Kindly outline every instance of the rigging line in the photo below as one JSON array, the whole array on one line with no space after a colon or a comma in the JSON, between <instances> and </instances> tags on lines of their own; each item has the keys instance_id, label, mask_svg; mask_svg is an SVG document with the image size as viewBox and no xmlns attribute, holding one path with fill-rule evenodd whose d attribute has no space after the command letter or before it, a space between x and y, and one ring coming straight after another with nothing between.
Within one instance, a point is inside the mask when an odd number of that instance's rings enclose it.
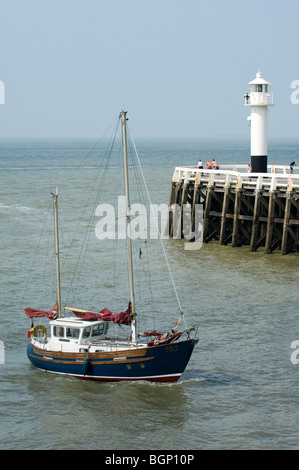
<instances>
[{"instance_id":1,"label":"rigging line","mask_svg":"<svg viewBox=\"0 0 299 470\"><path fill-rule=\"evenodd\" d=\"M80 168L90 155L91 155L98 145L104 138L104 137L112 127L113 126L115 126L116 119L113 120L113 121L102 134L95 142L94 144L89 151L81 161L81 162L76 169L77 171L79 167Z\"/></svg>"},{"instance_id":2,"label":"rigging line","mask_svg":"<svg viewBox=\"0 0 299 470\"><path fill-rule=\"evenodd\" d=\"M90 200L92 192L95 187L97 181L101 170L103 170L102 178L99 184L97 194L93 204L92 211L90 211L90 215L88 221L88 227L90 227L91 221L94 216L96 206L99 198L103 189L103 182L105 178L108 168L111 157L112 149L113 149L118 127L119 127L119 118L116 123L113 136L107 147L104 160L99 168L96 176L90 190L89 195L86 202L83 211L84 215ZM67 299L75 281L75 276L77 276L76 289L78 286L83 267L83 260L85 256L88 241L91 235L91 231L86 229L85 233L78 258L75 267L73 276L70 283L69 292L67 295ZM83 214L76 231L76 235L83 220ZM80 270L78 269L81 261L81 266Z\"/></svg>"},{"instance_id":3,"label":"rigging line","mask_svg":"<svg viewBox=\"0 0 299 470\"><path fill-rule=\"evenodd\" d=\"M105 164L105 157L107 154L107 149L104 155L104 160L100 164L97 171L96 176L92 184L86 201L83 207L82 215L80 219L71 241L70 245L65 255L62 268L64 267L68 260L68 258L73 248L74 242L76 238L83 220L83 215L85 212L89 203L89 200L100 172L104 166L104 171L106 171L107 161ZM102 135L95 143L88 153L84 158L85 161L97 147L97 146L102 140L104 136L113 125L118 128L119 122L118 124L118 119L113 121L107 129ZM83 165L83 160L78 166L77 171ZM108 141L108 147L112 144ZM79 258L80 260L80 255Z\"/></svg>"},{"instance_id":4,"label":"rigging line","mask_svg":"<svg viewBox=\"0 0 299 470\"><path fill-rule=\"evenodd\" d=\"M114 131L114 136L112 139L112 143L109 141L104 158L98 169L96 176L91 186L87 199L83 208L82 214L85 213L91 198L92 192L97 182L101 170L103 170L103 174L99 185L99 189L97 192L97 197L93 203L93 210L97 203L97 199L101 192L103 180L104 180L107 170L111 155L111 153L114 143L116 133L119 125L119 120L116 123L116 128ZM83 214L76 230L74 237L76 236L83 219ZM89 221L89 223L93 216L92 212ZM94 150L95 146L90 152ZM99 139L96 144L101 140Z\"/></svg>"},{"instance_id":5,"label":"rigging line","mask_svg":"<svg viewBox=\"0 0 299 470\"><path fill-rule=\"evenodd\" d=\"M27 291L28 286L29 282L33 279L31 279L33 268L34 264L35 266L36 259L38 255L41 244L41 243L48 219L50 211L52 208L52 201L48 206L45 219L43 225L41 234L39 238L38 244L36 248L34 256L32 262L31 267L27 276L27 281L24 288L20 303L22 304L23 303L25 298L25 294Z\"/></svg>"},{"instance_id":6,"label":"rigging line","mask_svg":"<svg viewBox=\"0 0 299 470\"><path fill-rule=\"evenodd\" d=\"M172 284L181 316L183 317L183 313L178 295L174 280L172 273L167 256L163 241L161 235L155 213L153 210L150 196L146 182L143 172L141 164L135 144L134 140L132 137L131 132L129 126L128 127L128 128L130 136L135 152L140 171L147 195L152 211L157 231L159 240L160 240L163 252L167 265Z\"/></svg>"},{"instance_id":7,"label":"rigging line","mask_svg":"<svg viewBox=\"0 0 299 470\"><path fill-rule=\"evenodd\" d=\"M139 258L137 262L137 266L139 266L139 272L142 272L145 278L145 282L147 283L147 288L150 294L151 300L154 307L152 310L153 314L155 310L155 312L161 311L159 304L156 298L153 293L152 284L152 279L150 266L149 255L149 245L147 242L147 232L149 229L146 224L144 228L144 240L141 236L140 240L139 247L141 251L141 245L144 252L142 256L145 256L145 261L147 269L140 270L140 263L141 259L139 253ZM135 151L133 153L131 138L128 141L128 155L131 160L133 170L133 174L135 179L134 182L136 185L139 198L138 200L142 202L144 206L150 202L145 198L142 182L140 176L140 170L138 171L138 167L136 163L136 157L133 161ZM154 247L158 255L161 255L156 248L156 244L154 242ZM142 259L142 265L144 265L144 261ZM136 252L134 256L137 256Z\"/></svg>"}]
</instances>

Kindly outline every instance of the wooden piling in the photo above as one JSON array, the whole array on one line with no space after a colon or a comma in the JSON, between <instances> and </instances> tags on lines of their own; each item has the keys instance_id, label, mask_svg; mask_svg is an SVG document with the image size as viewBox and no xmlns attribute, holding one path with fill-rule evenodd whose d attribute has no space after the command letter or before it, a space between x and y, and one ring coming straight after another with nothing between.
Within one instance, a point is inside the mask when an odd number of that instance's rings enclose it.
<instances>
[{"instance_id":1,"label":"wooden piling","mask_svg":"<svg viewBox=\"0 0 299 470\"><path fill-rule=\"evenodd\" d=\"M178 211L175 217L173 211L169 210L169 236L175 238L184 238L183 227L184 210L190 203L190 217L187 221L188 228L194 233L196 207L201 203L203 210L203 230L202 237L204 244L215 240L222 245L230 243L234 247L248 245L250 251L256 251L262 247L267 255L276 250L280 250L282 255L299 251L299 174L288 175L286 167L279 167L279 171L283 168L283 173L275 173L275 167L271 165L271 173L253 174L231 170L201 170L190 167L176 167L172 181L169 202L170 209L175 206Z\"/></svg>"},{"instance_id":2,"label":"wooden piling","mask_svg":"<svg viewBox=\"0 0 299 470\"><path fill-rule=\"evenodd\" d=\"M261 191L257 188L255 192L255 197L254 210L252 222L251 234L250 251L256 251L257 247L258 234L259 224L260 213L261 203Z\"/></svg>"},{"instance_id":3,"label":"wooden piling","mask_svg":"<svg viewBox=\"0 0 299 470\"><path fill-rule=\"evenodd\" d=\"M268 209L267 228L267 233L265 245L265 253L269 255L272 251L272 242L273 236L274 222L275 202L275 195L274 191L270 191L269 194L269 205Z\"/></svg>"},{"instance_id":4,"label":"wooden piling","mask_svg":"<svg viewBox=\"0 0 299 470\"><path fill-rule=\"evenodd\" d=\"M290 217L291 201L291 193L288 185L288 189L286 195L286 199L284 216L283 229L282 242L281 251L283 255L287 254L288 248L287 244L288 240L289 224Z\"/></svg>"},{"instance_id":5,"label":"wooden piling","mask_svg":"<svg viewBox=\"0 0 299 470\"><path fill-rule=\"evenodd\" d=\"M234 216L233 223L232 244L233 248L239 246L239 230L240 214L241 196L241 192L239 188L237 187L235 194Z\"/></svg>"}]
</instances>

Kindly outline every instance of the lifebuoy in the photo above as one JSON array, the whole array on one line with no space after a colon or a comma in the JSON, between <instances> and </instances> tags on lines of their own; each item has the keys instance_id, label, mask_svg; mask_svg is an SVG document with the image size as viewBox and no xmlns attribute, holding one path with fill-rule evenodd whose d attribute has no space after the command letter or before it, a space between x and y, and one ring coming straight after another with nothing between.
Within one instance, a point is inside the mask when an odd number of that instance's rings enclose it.
<instances>
[{"instance_id":1,"label":"lifebuoy","mask_svg":"<svg viewBox=\"0 0 299 470\"><path fill-rule=\"evenodd\" d=\"M43 325L39 325L35 327L30 329L27 334L28 339L32 334L34 337L41 336L45 336L47 331L45 327ZM39 335L39 331L41 330L42 331L42 335Z\"/></svg>"}]
</instances>

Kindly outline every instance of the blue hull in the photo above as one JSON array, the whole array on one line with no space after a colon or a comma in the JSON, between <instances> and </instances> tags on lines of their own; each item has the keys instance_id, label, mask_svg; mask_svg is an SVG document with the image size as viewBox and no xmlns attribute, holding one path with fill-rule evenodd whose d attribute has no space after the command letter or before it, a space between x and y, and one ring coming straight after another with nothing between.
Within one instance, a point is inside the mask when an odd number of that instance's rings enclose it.
<instances>
[{"instance_id":1,"label":"blue hull","mask_svg":"<svg viewBox=\"0 0 299 470\"><path fill-rule=\"evenodd\" d=\"M75 377L92 380L105 381L142 380L162 382L176 382L184 371L187 365L195 345L199 339L189 339L178 343L143 348L132 353L128 352L128 357L113 357L113 353L92 353L87 357L85 353L62 353L45 351L35 347L30 342L27 347L27 354L29 359L34 366L45 371L58 374L70 375Z\"/></svg>"}]
</instances>

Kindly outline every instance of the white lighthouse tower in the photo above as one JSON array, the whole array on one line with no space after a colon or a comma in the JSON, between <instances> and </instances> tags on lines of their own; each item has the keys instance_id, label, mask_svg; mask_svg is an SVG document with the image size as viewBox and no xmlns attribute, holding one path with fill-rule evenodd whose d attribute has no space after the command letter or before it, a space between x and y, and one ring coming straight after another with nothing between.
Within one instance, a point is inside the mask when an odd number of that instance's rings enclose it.
<instances>
[{"instance_id":1,"label":"white lighthouse tower","mask_svg":"<svg viewBox=\"0 0 299 470\"><path fill-rule=\"evenodd\" d=\"M264 80L260 71L256 73L256 77L253 81L249 82L250 88L250 94L246 93L244 97L245 101L244 106L251 106L251 116L247 118L251 124L251 160L252 172L267 172L268 141L267 134L267 120L268 106L274 106L273 94L268 92L271 84L271 83Z\"/></svg>"}]
</instances>

